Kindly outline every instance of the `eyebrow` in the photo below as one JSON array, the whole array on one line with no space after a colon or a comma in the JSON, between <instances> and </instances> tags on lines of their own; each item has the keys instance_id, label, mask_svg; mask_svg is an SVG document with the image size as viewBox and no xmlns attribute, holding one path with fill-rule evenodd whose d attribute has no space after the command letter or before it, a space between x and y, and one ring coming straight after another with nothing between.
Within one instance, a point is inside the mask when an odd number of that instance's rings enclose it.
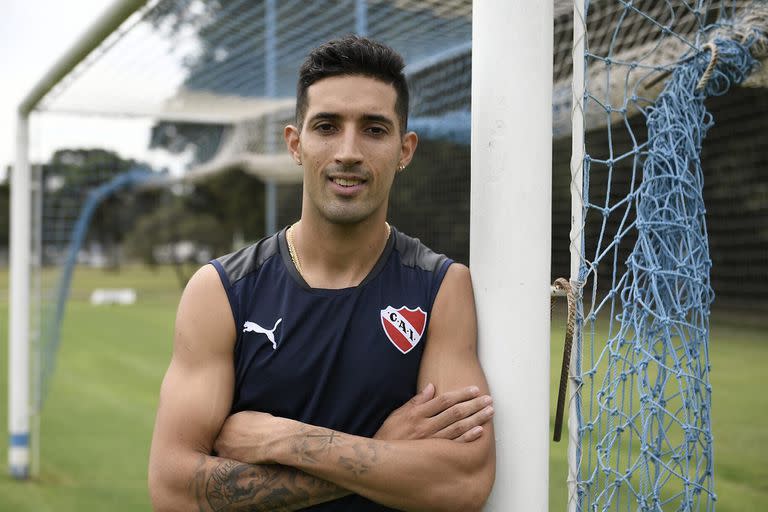
<instances>
[{"instance_id":1,"label":"eyebrow","mask_svg":"<svg viewBox=\"0 0 768 512\"><path fill-rule=\"evenodd\" d=\"M378 122L386 125L393 128L395 125L394 121L387 116L376 114L365 114L360 118L366 122ZM319 112L311 117L309 121L311 122L321 120L338 121L342 119L341 115L337 113L327 112Z\"/></svg>"}]
</instances>

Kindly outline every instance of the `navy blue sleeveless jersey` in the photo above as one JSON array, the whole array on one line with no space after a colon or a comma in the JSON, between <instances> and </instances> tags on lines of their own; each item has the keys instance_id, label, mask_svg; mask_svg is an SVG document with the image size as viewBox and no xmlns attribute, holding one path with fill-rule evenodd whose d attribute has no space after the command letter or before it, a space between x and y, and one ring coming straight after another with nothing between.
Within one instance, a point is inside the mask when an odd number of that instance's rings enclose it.
<instances>
[{"instance_id":1,"label":"navy blue sleeveless jersey","mask_svg":"<svg viewBox=\"0 0 768 512\"><path fill-rule=\"evenodd\" d=\"M419 241L393 229L383 252L368 276L356 287L341 289L316 289L308 286L291 261L286 240L286 229L253 245L212 261L220 276L232 308L237 334L234 350L235 385L232 411L255 410L360 436L372 437L389 414L416 394L417 378L434 300L451 260L430 250ZM318 511L376 511L393 510L356 495L307 508Z\"/></svg>"}]
</instances>

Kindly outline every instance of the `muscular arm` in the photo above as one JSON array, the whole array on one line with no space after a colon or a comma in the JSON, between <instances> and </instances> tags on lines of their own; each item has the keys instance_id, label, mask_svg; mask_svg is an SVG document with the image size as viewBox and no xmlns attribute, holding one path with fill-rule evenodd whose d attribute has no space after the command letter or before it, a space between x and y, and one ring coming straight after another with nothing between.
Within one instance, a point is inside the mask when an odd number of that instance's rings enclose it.
<instances>
[{"instance_id":1,"label":"muscular arm","mask_svg":"<svg viewBox=\"0 0 768 512\"><path fill-rule=\"evenodd\" d=\"M265 511L292 511L346 495L350 493L331 483L312 476L293 468L276 465L256 465L243 463L233 460L199 455L198 464L188 488L194 498L194 506L201 511L213 510L217 511L246 510L250 512Z\"/></svg>"},{"instance_id":2,"label":"muscular arm","mask_svg":"<svg viewBox=\"0 0 768 512\"><path fill-rule=\"evenodd\" d=\"M350 492L335 485L290 467L246 464L229 459L210 456L213 444L231 407L234 375L232 351L235 337L234 324L223 287L214 268L209 265L202 268L191 280L181 299L177 315L172 360L163 382L150 455L149 486L154 510L165 511L294 510L340 497Z\"/></svg>"},{"instance_id":3,"label":"muscular arm","mask_svg":"<svg viewBox=\"0 0 768 512\"><path fill-rule=\"evenodd\" d=\"M239 458L257 463L276 463L293 467L353 491L385 505L404 510L479 510L490 492L495 473L495 463L492 424L487 421L476 439L467 443L458 443L444 439L426 439L407 441L367 439L264 414L250 413L248 437L239 446ZM474 384L487 394L487 384L478 361L476 351L476 320L470 279L467 267L453 265L448 271L433 308L425 351L419 377L420 384L433 383L439 392Z\"/></svg>"}]
</instances>

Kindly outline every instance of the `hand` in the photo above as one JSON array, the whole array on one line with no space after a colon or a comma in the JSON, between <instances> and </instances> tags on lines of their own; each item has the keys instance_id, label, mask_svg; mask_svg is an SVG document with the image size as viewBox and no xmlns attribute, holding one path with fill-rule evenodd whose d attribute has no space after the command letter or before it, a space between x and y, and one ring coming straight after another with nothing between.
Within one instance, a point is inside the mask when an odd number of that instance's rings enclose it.
<instances>
[{"instance_id":1,"label":"hand","mask_svg":"<svg viewBox=\"0 0 768 512\"><path fill-rule=\"evenodd\" d=\"M402 406L391 413L374 436L375 439L396 440L408 440L434 438L441 438L463 442L470 442L479 438L483 431L482 425L488 422L493 416L492 398L487 395L480 396L479 388L473 386L444 393L436 397L434 385L430 383L420 392Z\"/></svg>"},{"instance_id":2,"label":"hand","mask_svg":"<svg viewBox=\"0 0 768 512\"><path fill-rule=\"evenodd\" d=\"M243 411L227 417L214 444L214 450L216 455L246 463L257 464L265 464L275 462L271 459L270 448L281 431L281 419L265 413L250 411Z\"/></svg>"}]
</instances>

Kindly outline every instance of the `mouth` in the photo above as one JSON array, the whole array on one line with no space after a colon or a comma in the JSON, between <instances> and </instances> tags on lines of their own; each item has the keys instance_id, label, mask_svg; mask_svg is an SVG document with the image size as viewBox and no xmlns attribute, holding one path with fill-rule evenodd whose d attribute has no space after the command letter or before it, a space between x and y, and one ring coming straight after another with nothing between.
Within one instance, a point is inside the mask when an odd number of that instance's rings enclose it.
<instances>
[{"instance_id":1,"label":"mouth","mask_svg":"<svg viewBox=\"0 0 768 512\"><path fill-rule=\"evenodd\" d=\"M327 178L331 183L336 192L343 195L356 194L361 191L367 183L367 180L363 174L359 173L346 173L334 172L328 174Z\"/></svg>"},{"instance_id":2,"label":"mouth","mask_svg":"<svg viewBox=\"0 0 768 512\"><path fill-rule=\"evenodd\" d=\"M335 184L342 187L346 188L350 188L358 186L366 182L364 180L359 178L349 177L333 177L329 179Z\"/></svg>"}]
</instances>

